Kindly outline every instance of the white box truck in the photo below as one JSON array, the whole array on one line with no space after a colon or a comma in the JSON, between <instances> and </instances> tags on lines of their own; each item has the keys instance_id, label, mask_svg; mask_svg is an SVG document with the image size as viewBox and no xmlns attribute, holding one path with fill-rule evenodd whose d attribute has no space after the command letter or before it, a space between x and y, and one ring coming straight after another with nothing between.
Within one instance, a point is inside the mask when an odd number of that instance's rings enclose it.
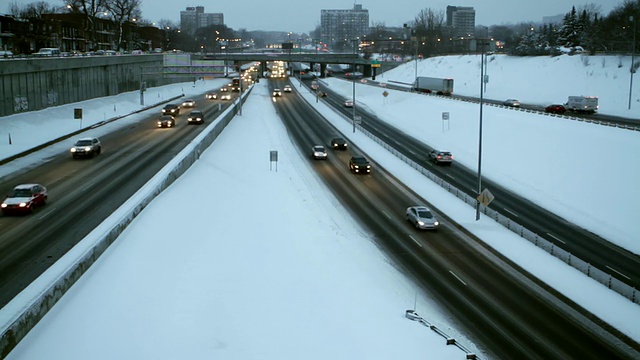
<instances>
[{"instance_id":1,"label":"white box truck","mask_svg":"<svg viewBox=\"0 0 640 360\"><path fill-rule=\"evenodd\" d=\"M592 114L596 112L599 108L598 103L598 96L569 96L568 101L565 105L566 109L572 112L581 113L587 113Z\"/></svg>"},{"instance_id":2,"label":"white box truck","mask_svg":"<svg viewBox=\"0 0 640 360\"><path fill-rule=\"evenodd\" d=\"M416 78L415 82L413 84L412 88L414 91L430 93L435 93L439 95L451 95L453 92L453 79L447 78L441 78L423 77L421 76Z\"/></svg>"}]
</instances>

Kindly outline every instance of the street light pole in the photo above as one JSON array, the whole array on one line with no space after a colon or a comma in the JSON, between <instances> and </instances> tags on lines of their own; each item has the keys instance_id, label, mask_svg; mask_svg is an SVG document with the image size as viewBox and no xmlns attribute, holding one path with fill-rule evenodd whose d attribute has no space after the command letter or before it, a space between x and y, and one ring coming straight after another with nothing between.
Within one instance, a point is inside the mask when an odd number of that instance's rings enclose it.
<instances>
[{"instance_id":1,"label":"street light pole","mask_svg":"<svg viewBox=\"0 0 640 360\"><path fill-rule=\"evenodd\" d=\"M356 129L356 83L355 79L356 65L356 61L354 56L353 66L352 79L352 98L353 102L352 111L353 133L355 133ZM356 49L356 41L358 41L358 39L352 39L353 42L354 54L357 54Z\"/></svg>"},{"instance_id":2,"label":"street light pole","mask_svg":"<svg viewBox=\"0 0 640 360\"><path fill-rule=\"evenodd\" d=\"M630 71L630 86L629 93L628 108L630 111L631 105L632 92L633 80L633 75L635 71L634 61L635 61L635 53L636 31L636 22L633 16L630 16L629 20L633 22L633 36L632 53Z\"/></svg>"},{"instance_id":3,"label":"street light pole","mask_svg":"<svg viewBox=\"0 0 640 360\"><path fill-rule=\"evenodd\" d=\"M418 62L418 43L416 39L415 54L415 72L414 85L417 80Z\"/></svg>"},{"instance_id":4,"label":"street light pole","mask_svg":"<svg viewBox=\"0 0 640 360\"><path fill-rule=\"evenodd\" d=\"M484 60L484 76L488 78L488 73L487 69L488 63L488 59L485 53ZM486 92L487 84L487 80L486 82L484 77L483 76L482 81L484 85L484 92ZM489 41L488 28L489 27L485 27L486 31L486 39L487 43ZM482 51L486 53L486 48L485 51Z\"/></svg>"},{"instance_id":5,"label":"street light pole","mask_svg":"<svg viewBox=\"0 0 640 360\"><path fill-rule=\"evenodd\" d=\"M478 169L477 178L478 190L477 194L478 198L482 192L481 171L482 147L483 113L483 90L484 68L485 67L481 66L480 97L479 129L479 139L478 144L479 148L478 153ZM480 200L477 200L476 207L476 221L480 220ZM481 61L481 65L484 60L485 45L484 41L482 44Z\"/></svg>"}]
</instances>

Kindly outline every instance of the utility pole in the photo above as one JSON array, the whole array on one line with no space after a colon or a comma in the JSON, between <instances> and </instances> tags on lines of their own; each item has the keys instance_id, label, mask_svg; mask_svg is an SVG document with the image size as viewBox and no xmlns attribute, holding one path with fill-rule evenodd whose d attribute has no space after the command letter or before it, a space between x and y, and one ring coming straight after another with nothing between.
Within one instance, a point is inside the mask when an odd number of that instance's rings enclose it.
<instances>
[{"instance_id":1,"label":"utility pole","mask_svg":"<svg viewBox=\"0 0 640 360\"><path fill-rule=\"evenodd\" d=\"M636 31L636 22L633 16L629 16L629 20L633 22L633 34L632 53L630 71L630 87L629 92L628 109L630 110L631 107L632 95L633 79L633 75L635 71L634 60L635 62L635 56L634 58L635 53Z\"/></svg>"},{"instance_id":2,"label":"utility pole","mask_svg":"<svg viewBox=\"0 0 640 360\"><path fill-rule=\"evenodd\" d=\"M478 163L477 180L478 190L477 194L478 198L482 192L481 171L482 149L482 141L483 119L483 88L484 72L484 68L485 67L481 66L480 99L479 127L479 139L478 144L479 148L478 153ZM476 207L476 221L480 220L480 200L477 200ZM486 38L482 43L481 60L481 64L483 63L484 59L485 48Z\"/></svg>"}]
</instances>

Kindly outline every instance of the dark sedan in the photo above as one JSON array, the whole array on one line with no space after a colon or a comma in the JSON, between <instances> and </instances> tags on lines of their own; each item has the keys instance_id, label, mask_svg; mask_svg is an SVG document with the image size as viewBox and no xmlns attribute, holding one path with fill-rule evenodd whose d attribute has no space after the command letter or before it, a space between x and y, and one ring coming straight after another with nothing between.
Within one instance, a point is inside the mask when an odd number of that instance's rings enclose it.
<instances>
[{"instance_id":1,"label":"dark sedan","mask_svg":"<svg viewBox=\"0 0 640 360\"><path fill-rule=\"evenodd\" d=\"M558 104L554 104L550 105L545 108L545 112L559 114L563 114L566 112L566 108L562 105Z\"/></svg>"}]
</instances>

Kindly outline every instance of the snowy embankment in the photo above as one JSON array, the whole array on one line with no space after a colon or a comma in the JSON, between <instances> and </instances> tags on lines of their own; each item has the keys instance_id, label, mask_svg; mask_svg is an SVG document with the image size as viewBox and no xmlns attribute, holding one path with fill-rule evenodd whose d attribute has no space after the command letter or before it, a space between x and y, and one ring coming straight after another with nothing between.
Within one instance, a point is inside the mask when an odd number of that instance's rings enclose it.
<instances>
[{"instance_id":1,"label":"snowy embankment","mask_svg":"<svg viewBox=\"0 0 640 360\"><path fill-rule=\"evenodd\" d=\"M566 103L569 95L599 96L600 113L607 114L640 120L640 86L635 84L631 98L631 109L629 109L630 68L631 56L613 56L563 55L555 57L546 56L528 57L518 57L503 55L489 55L486 70L489 78L484 95L486 98L502 101L509 98L519 99L523 104L531 104L543 106ZM418 60L417 76L454 78L454 94L480 97L480 55L451 55ZM415 62L409 62L403 65L377 76L376 81L398 81L412 84L416 75Z\"/></svg>"}]
</instances>

